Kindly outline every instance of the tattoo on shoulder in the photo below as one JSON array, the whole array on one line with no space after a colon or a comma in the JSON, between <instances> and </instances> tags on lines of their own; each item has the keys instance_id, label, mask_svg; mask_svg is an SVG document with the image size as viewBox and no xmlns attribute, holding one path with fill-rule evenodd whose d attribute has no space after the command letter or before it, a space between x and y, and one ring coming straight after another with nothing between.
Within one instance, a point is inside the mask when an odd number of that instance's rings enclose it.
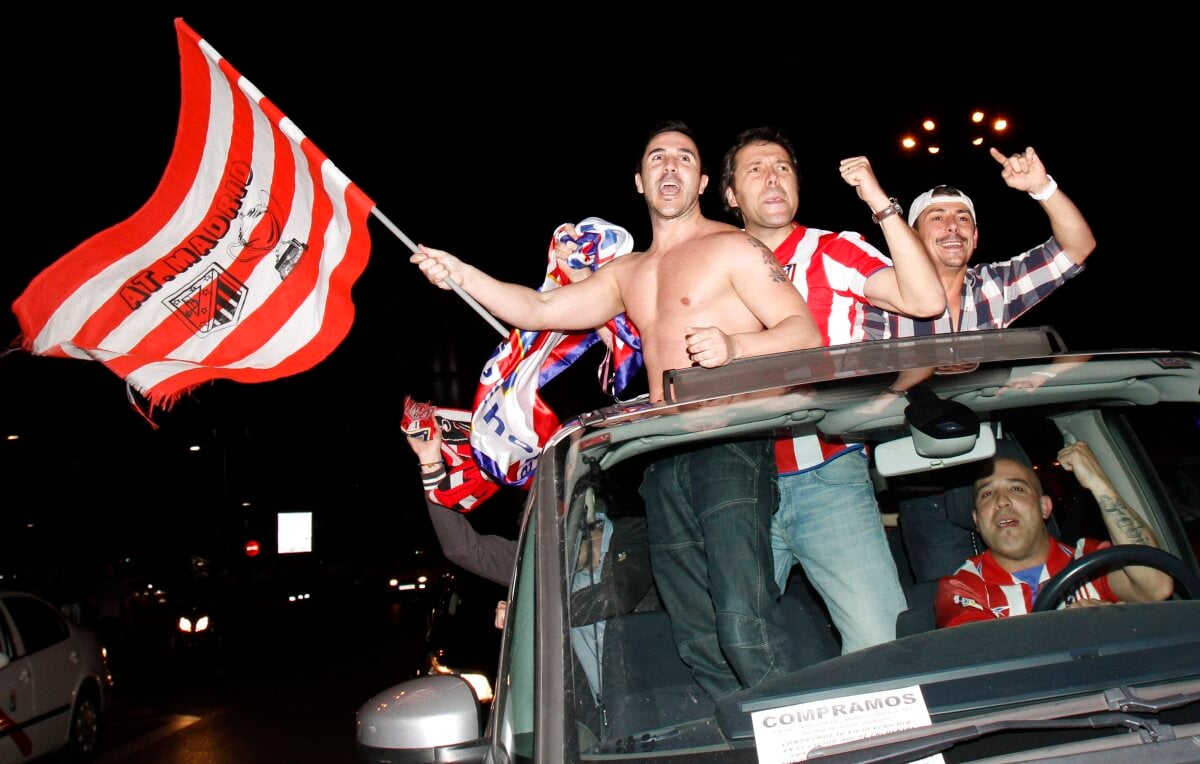
<instances>
[{"instance_id":1,"label":"tattoo on shoulder","mask_svg":"<svg viewBox=\"0 0 1200 764\"><path fill-rule=\"evenodd\" d=\"M756 238L751 236L749 239L751 243L762 251L762 257L763 263L767 266L769 273L769 277L773 283L789 283L787 276L775 255L766 245Z\"/></svg>"},{"instance_id":2,"label":"tattoo on shoulder","mask_svg":"<svg viewBox=\"0 0 1200 764\"><path fill-rule=\"evenodd\" d=\"M766 246L763 242L757 239L756 237L747 235L749 242L755 247L761 250L765 251L769 254L771 253L770 248Z\"/></svg>"}]
</instances>

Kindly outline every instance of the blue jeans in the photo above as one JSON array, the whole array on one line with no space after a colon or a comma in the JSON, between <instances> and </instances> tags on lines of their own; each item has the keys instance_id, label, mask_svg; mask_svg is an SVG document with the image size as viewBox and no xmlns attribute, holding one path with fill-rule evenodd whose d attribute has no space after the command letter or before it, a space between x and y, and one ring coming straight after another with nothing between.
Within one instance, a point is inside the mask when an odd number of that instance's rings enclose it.
<instances>
[{"instance_id":1,"label":"blue jeans","mask_svg":"<svg viewBox=\"0 0 1200 764\"><path fill-rule=\"evenodd\" d=\"M653 462L647 469L639 491L646 505L648 543L655 582L671 622L677 650L699 685L715 699L800 668L800 656L785 627L778 591L772 576L769 537L770 520L779 500L771 438L756 438L720 442L683 450Z\"/></svg>"},{"instance_id":2,"label":"blue jeans","mask_svg":"<svg viewBox=\"0 0 1200 764\"><path fill-rule=\"evenodd\" d=\"M808 578L824 600L842 640L842 654L895 639L897 616L907 605L890 549L868 470L868 458L862 450L849 451L816 468L779 477L780 507L772 522L771 539L775 579L782 590L794 561L800 561Z\"/></svg>"}]
</instances>

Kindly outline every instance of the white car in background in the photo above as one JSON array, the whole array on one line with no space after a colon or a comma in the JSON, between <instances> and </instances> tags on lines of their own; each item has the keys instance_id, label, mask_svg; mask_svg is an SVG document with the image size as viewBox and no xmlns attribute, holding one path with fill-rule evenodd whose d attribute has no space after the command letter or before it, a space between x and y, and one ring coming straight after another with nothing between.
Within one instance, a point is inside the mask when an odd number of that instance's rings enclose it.
<instances>
[{"instance_id":1,"label":"white car in background","mask_svg":"<svg viewBox=\"0 0 1200 764\"><path fill-rule=\"evenodd\" d=\"M66 617L48 601L29 593L16 591L0 591L0 764L27 762L56 752L68 761L86 761L94 756L99 738L102 717L111 699L112 680L100 642L94 632L82 627Z\"/></svg>"}]
</instances>

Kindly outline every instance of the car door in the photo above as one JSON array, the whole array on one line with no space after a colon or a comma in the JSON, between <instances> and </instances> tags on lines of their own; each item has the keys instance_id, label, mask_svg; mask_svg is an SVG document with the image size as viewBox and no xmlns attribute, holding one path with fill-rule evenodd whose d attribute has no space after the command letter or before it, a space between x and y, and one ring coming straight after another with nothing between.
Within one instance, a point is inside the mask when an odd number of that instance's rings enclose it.
<instances>
[{"instance_id":1,"label":"car door","mask_svg":"<svg viewBox=\"0 0 1200 764\"><path fill-rule=\"evenodd\" d=\"M17 594L3 597L2 606L10 632L9 643L14 659L5 670L0 685L4 693L4 712L12 725L0 748L0 762L19 762L59 747L66 739L81 657L69 638L69 628L60 615L49 605L34 598Z\"/></svg>"},{"instance_id":2,"label":"car door","mask_svg":"<svg viewBox=\"0 0 1200 764\"><path fill-rule=\"evenodd\" d=\"M13 625L7 614L3 599L0 599L0 662L5 664L0 670L0 763L7 764L29 760L36 749L26 726L33 716L33 669L30 661L24 657L19 657Z\"/></svg>"}]
</instances>

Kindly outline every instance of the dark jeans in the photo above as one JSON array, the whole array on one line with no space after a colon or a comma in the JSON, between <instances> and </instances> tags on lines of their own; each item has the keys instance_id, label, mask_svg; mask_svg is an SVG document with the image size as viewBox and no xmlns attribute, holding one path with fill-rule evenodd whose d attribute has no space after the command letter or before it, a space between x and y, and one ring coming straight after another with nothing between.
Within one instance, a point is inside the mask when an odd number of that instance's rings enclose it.
<instances>
[{"instance_id":1,"label":"dark jeans","mask_svg":"<svg viewBox=\"0 0 1200 764\"><path fill-rule=\"evenodd\" d=\"M785 627L774 576L770 540L771 518L779 502L772 439L756 438L720 442L680 451L650 464L639 489L646 506L648 539L654 578L671 622L677 649L699 685L715 699L801 667L800 656Z\"/></svg>"},{"instance_id":2,"label":"dark jeans","mask_svg":"<svg viewBox=\"0 0 1200 764\"><path fill-rule=\"evenodd\" d=\"M898 501L899 526L915 581L927 581L950 575L969 558L983 551L983 546L972 529L973 486L968 484L923 496Z\"/></svg>"}]
</instances>

